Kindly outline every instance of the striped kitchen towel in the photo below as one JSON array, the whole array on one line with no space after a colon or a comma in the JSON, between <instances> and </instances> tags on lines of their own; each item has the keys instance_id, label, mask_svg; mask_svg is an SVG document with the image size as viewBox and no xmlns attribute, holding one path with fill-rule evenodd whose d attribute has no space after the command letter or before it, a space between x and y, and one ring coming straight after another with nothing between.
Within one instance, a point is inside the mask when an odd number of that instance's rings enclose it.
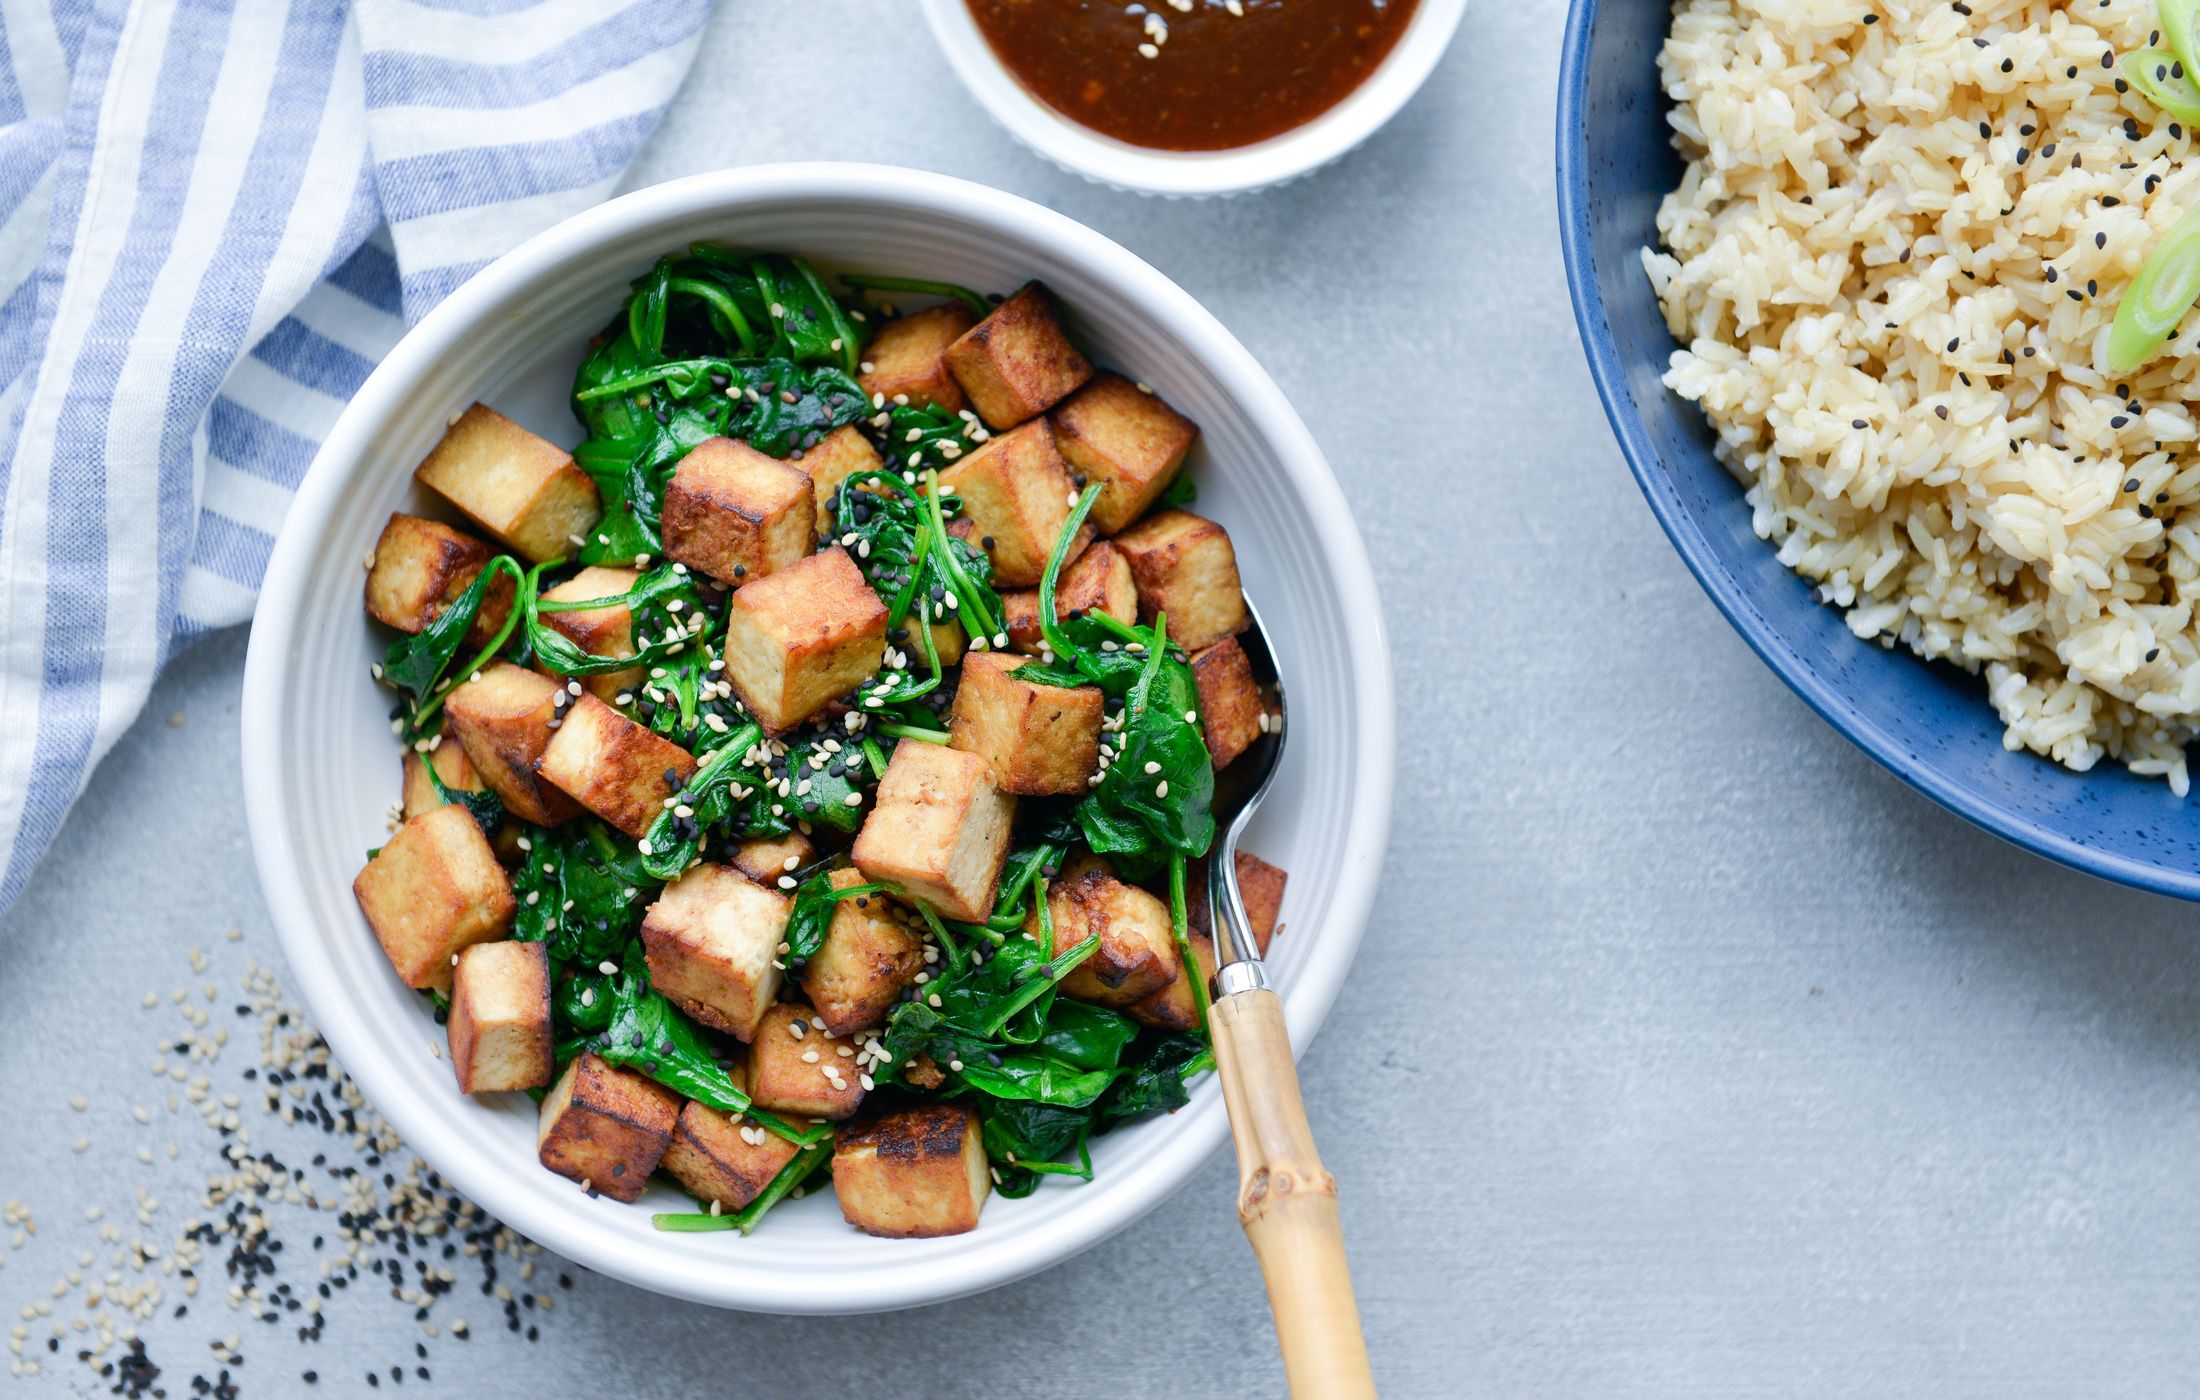
<instances>
[{"instance_id":1,"label":"striped kitchen towel","mask_svg":"<svg viewBox=\"0 0 2200 1400\"><path fill-rule=\"evenodd\" d=\"M0 0L0 910L13 903L95 764L140 711L163 660L201 633L248 620L273 539L305 467L342 406L405 326L510 245L609 194L687 72L711 0L334 0Z\"/></svg>"}]
</instances>

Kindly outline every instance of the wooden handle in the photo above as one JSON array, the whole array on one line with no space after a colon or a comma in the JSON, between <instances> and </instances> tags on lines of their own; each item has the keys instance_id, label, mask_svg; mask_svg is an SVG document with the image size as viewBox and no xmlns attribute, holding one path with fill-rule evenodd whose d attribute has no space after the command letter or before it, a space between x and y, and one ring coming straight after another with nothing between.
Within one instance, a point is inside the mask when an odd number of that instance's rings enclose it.
<instances>
[{"instance_id":1,"label":"wooden handle","mask_svg":"<svg viewBox=\"0 0 2200 1400\"><path fill-rule=\"evenodd\" d=\"M1334 1178L1322 1167L1305 1113L1280 999L1263 987L1217 999L1209 1012L1212 1040L1240 1165L1239 1215L1264 1274L1292 1396L1297 1400L1373 1400L1376 1394L1346 1260Z\"/></svg>"}]
</instances>

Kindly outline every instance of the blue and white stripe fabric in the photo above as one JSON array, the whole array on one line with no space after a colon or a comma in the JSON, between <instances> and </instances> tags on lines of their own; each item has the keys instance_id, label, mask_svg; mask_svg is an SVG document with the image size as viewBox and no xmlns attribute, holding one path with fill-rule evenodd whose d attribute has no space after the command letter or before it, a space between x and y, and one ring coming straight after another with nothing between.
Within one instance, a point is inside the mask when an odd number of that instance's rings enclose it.
<instances>
[{"instance_id":1,"label":"blue and white stripe fabric","mask_svg":"<svg viewBox=\"0 0 2200 1400\"><path fill-rule=\"evenodd\" d=\"M408 323L507 247L609 194L687 73L711 0L204 0L0 0L0 910L13 903L95 764L139 712L162 662L195 636L248 619L275 534L305 467L342 406Z\"/></svg>"}]
</instances>

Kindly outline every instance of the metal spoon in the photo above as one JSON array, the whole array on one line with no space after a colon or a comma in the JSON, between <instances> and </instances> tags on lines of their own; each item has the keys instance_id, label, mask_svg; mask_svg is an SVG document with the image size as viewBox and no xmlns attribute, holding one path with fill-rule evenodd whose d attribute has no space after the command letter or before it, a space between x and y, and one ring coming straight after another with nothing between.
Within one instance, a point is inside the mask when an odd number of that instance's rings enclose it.
<instances>
[{"instance_id":1,"label":"metal spoon","mask_svg":"<svg viewBox=\"0 0 2200 1400\"><path fill-rule=\"evenodd\" d=\"M1220 831L1208 859L1208 892L1218 971L1208 1025L1240 1165L1239 1216L1264 1274L1292 1396L1297 1400L1353 1400L1376 1395L1344 1250L1335 1179L1321 1165L1303 1105L1280 998L1272 991L1239 888L1235 860L1238 842L1280 764L1288 729L1281 676L1265 630L1248 600L1253 625L1238 637L1257 682L1274 696L1270 722L1263 735L1217 776L1213 807Z\"/></svg>"}]
</instances>

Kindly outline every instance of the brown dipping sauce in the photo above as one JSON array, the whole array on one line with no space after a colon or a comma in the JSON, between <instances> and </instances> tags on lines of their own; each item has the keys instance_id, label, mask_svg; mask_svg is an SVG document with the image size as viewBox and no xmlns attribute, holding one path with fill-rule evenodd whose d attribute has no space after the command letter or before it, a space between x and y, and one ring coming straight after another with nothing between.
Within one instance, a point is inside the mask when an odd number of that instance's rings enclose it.
<instances>
[{"instance_id":1,"label":"brown dipping sauce","mask_svg":"<svg viewBox=\"0 0 2200 1400\"><path fill-rule=\"evenodd\" d=\"M1134 145L1172 151L1215 151L1251 145L1303 125L1332 108L1365 81L1387 56L1412 17L1418 0L1236 0L1236 14L1227 0L1192 0L1188 13L1169 0L968 0L974 18L1001 62L1040 100L1083 126ZM1156 21L1167 30L1165 40L1152 33Z\"/></svg>"}]
</instances>

